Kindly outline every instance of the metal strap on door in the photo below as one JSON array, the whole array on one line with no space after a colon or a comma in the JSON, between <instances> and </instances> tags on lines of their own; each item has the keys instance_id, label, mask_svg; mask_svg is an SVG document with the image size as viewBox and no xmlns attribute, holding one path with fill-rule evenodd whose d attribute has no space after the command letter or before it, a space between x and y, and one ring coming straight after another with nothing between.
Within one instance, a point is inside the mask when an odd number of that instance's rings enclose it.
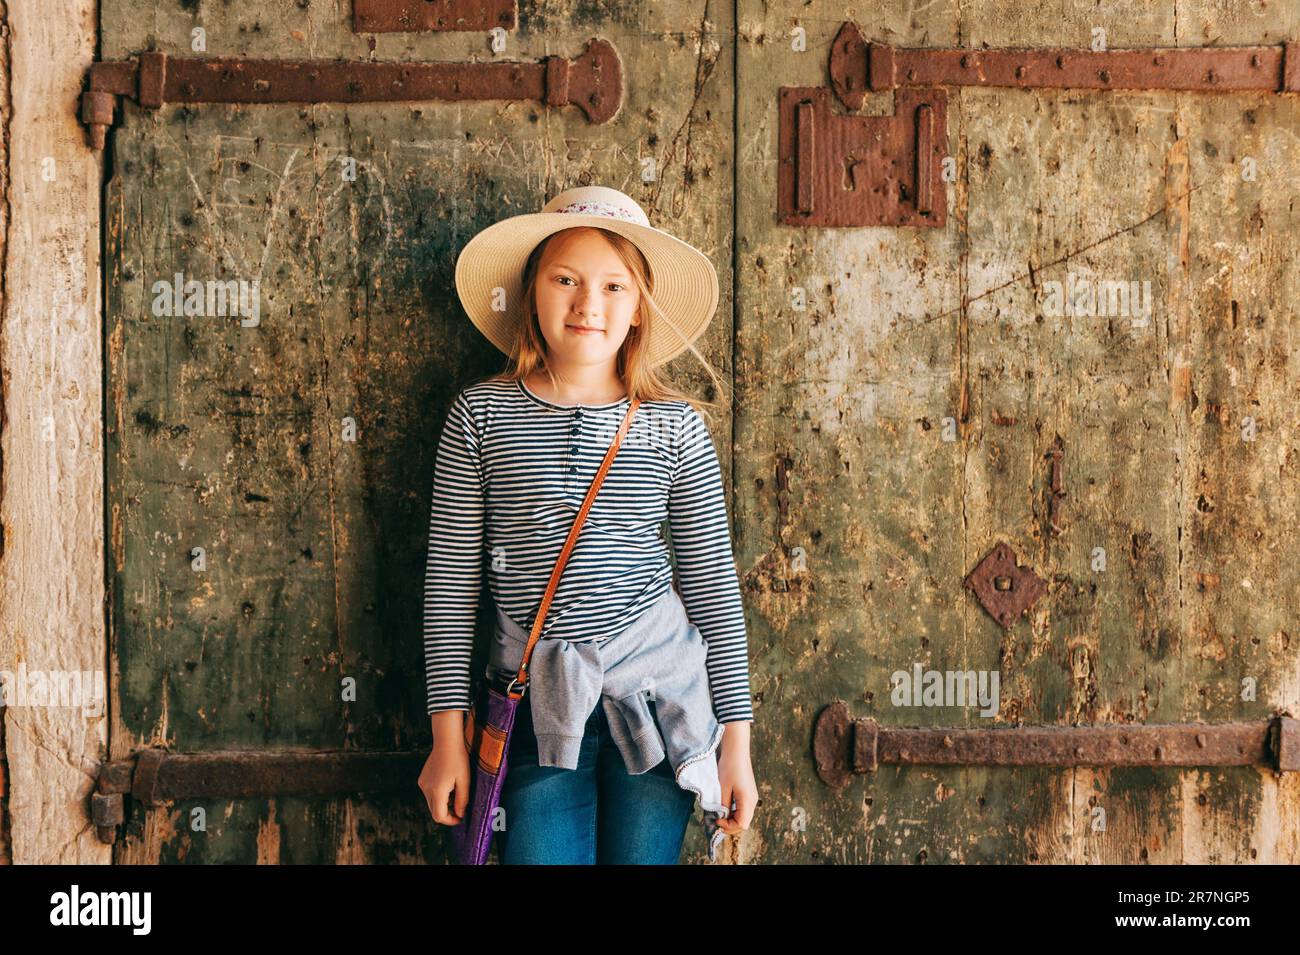
<instances>
[{"instance_id":1,"label":"metal strap on door","mask_svg":"<svg viewBox=\"0 0 1300 955\"><path fill-rule=\"evenodd\" d=\"M899 226L942 227L946 221L946 189L941 166L946 154L946 86L963 86L1113 90L1131 89L1203 92L1300 92L1300 44L1222 48L1157 48L1098 51L1070 49L901 49L865 40L855 23L846 20L833 41L829 59L830 87L782 87L779 92L778 217L783 224L802 226ZM894 113L887 116L856 116L868 91L894 91ZM851 112L840 116L832 107L832 94Z\"/></svg>"},{"instance_id":2,"label":"metal strap on door","mask_svg":"<svg viewBox=\"0 0 1300 955\"><path fill-rule=\"evenodd\" d=\"M118 97L127 96L145 109L157 109L166 104L215 103L353 103L488 100L534 100L552 107L576 105L593 125L609 122L620 110L623 88L622 64L616 50L608 41L592 37L582 53L571 59L552 55L535 62L355 62L343 60L270 60L224 57L177 57L151 50L125 61L97 62L88 69L88 89L81 96L81 119L87 127L89 146L102 150L107 128L112 125Z\"/></svg>"},{"instance_id":3,"label":"metal strap on door","mask_svg":"<svg viewBox=\"0 0 1300 955\"><path fill-rule=\"evenodd\" d=\"M1284 716L1256 722L1019 727L983 728L949 727L904 728L881 726L872 718L852 718L845 703L837 701L826 706L816 719L813 748L818 777L836 789L848 784L853 774L873 772L882 764L911 765L1162 767L1241 766L1267 764L1278 772L1300 771L1300 720Z\"/></svg>"},{"instance_id":4,"label":"metal strap on door","mask_svg":"<svg viewBox=\"0 0 1300 955\"><path fill-rule=\"evenodd\" d=\"M168 801L203 798L262 798L280 796L345 796L363 793L386 793L408 795L418 791L414 783L428 755L427 751L335 751L275 753L248 751L177 754L158 749L143 749L129 758L102 764L91 800L91 818L101 842L114 843L119 826L127 820L126 796L148 808Z\"/></svg>"}]
</instances>

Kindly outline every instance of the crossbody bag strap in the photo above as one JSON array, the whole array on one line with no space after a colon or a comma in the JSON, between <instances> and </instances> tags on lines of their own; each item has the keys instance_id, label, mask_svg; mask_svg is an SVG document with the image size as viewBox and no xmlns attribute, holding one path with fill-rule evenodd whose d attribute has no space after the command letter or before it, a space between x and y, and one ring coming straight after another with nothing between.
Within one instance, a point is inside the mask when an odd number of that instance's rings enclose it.
<instances>
[{"instance_id":1,"label":"crossbody bag strap","mask_svg":"<svg viewBox=\"0 0 1300 955\"><path fill-rule=\"evenodd\" d=\"M524 652L519 670L507 691L508 696L516 700L522 698L528 679L527 670L533 649L540 636L549 607L565 565L578 537L588 512L627 433L640 403L640 398L633 398L622 422L598 470L582 504L553 570L534 622L530 636Z\"/></svg>"},{"instance_id":2,"label":"crossbody bag strap","mask_svg":"<svg viewBox=\"0 0 1300 955\"><path fill-rule=\"evenodd\" d=\"M641 402L641 398L633 398L614 438L588 490L571 528L551 575L550 581L546 583L546 592L542 596L542 606L537 608L537 616L533 621L533 633L528 636L528 646L524 647L524 658L506 692L513 699L523 698L525 688L528 684L528 664L546 621L546 614L566 563L586 519L586 512L590 511L595 494L599 490L619 448L627 434Z\"/></svg>"}]
</instances>

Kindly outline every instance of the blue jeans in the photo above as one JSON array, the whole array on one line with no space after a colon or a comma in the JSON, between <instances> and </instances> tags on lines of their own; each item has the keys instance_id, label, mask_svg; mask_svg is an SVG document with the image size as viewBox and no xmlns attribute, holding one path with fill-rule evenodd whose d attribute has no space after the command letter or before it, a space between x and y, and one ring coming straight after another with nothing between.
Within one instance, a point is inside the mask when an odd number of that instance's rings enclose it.
<instances>
[{"instance_id":1,"label":"blue jeans","mask_svg":"<svg viewBox=\"0 0 1300 955\"><path fill-rule=\"evenodd\" d=\"M668 758L640 775L630 775L610 732L604 708L599 702L587 721L577 769L538 766L529 692L524 695L517 712L507 758L507 771L501 798L506 828L496 833L500 864L635 864L676 865L697 795L679 786Z\"/></svg>"}]
</instances>

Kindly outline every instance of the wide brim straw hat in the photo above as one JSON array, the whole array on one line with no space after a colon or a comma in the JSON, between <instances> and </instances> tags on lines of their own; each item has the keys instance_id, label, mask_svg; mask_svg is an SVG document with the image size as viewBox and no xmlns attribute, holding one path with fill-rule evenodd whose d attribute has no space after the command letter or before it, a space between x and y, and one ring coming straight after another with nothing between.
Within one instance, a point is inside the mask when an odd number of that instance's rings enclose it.
<instances>
[{"instance_id":1,"label":"wide brim straw hat","mask_svg":"<svg viewBox=\"0 0 1300 955\"><path fill-rule=\"evenodd\" d=\"M686 350L704 331L718 306L719 282L712 261L698 249L666 232L651 226L642 207L624 193L605 186L582 186L561 192L545 204L540 212L517 215L495 223L474 235L457 257L454 280L462 306L475 326L501 351L511 356L523 317L523 272L530 254L546 237L565 229L587 226L615 231L635 244L647 260L653 280L652 297L663 314L653 313L644 347L649 365L657 366ZM493 305L505 302L504 310L494 310Z\"/></svg>"}]
</instances>

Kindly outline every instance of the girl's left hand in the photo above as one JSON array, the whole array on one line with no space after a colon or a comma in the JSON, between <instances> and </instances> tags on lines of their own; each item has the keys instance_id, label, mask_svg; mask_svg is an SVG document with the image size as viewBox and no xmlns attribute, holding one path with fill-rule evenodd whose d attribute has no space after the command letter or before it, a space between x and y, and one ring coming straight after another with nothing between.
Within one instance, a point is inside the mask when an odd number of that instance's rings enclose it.
<instances>
[{"instance_id":1,"label":"girl's left hand","mask_svg":"<svg viewBox=\"0 0 1300 955\"><path fill-rule=\"evenodd\" d=\"M718 827L725 832L733 835L749 828L758 800L758 796L749 751L749 721L738 721L726 724L719 760L719 774L722 804L733 807L727 816L718 820Z\"/></svg>"}]
</instances>

